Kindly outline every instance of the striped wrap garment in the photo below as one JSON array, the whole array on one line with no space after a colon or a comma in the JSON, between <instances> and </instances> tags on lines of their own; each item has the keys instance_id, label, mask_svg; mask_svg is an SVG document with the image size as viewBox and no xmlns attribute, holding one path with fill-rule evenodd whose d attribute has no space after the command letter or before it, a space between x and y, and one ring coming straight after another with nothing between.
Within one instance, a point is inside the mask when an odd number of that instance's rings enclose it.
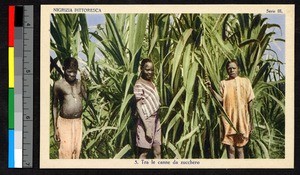
<instances>
[{"instance_id":1,"label":"striped wrap garment","mask_svg":"<svg viewBox=\"0 0 300 175\"><path fill-rule=\"evenodd\" d=\"M152 82L144 80L145 79L139 78L136 82L134 87L134 91L135 97L137 101L142 100L142 110L147 118L156 113L160 106L161 105L160 102L159 96L157 90L155 86Z\"/></svg>"}]
</instances>

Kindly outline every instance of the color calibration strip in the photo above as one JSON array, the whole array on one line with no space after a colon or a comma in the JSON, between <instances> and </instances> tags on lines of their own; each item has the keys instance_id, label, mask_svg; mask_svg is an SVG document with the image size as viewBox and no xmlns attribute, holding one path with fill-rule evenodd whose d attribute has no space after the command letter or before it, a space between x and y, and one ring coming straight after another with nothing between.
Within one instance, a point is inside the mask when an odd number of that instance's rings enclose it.
<instances>
[{"instance_id":1,"label":"color calibration strip","mask_svg":"<svg viewBox=\"0 0 300 175\"><path fill-rule=\"evenodd\" d=\"M9 27L8 31L9 33L8 44L9 48L8 55L9 61L8 59L9 71L9 104L9 116L8 121L9 131L9 135L8 146L9 144L8 152L9 150L8 161L9 159L8 166L9 168L13 168L15 167L14 150L14 31L15 11L15 7L13 6L9 6L9 19L8 23L9 23L8 27Z\"/></svg>"},{"instance_id":2,"label":"color calibration strip","mask_svg":"<svg viewBox=\"0 0 300 175\"><path fill-rule=\"evenodd\" d=\"M9 58L8 62L9 66L9 140L9 145L8 168L32 168L33 144L33 5L28 6L9 6L9 43Z\"/></svg>"}]
</instances>

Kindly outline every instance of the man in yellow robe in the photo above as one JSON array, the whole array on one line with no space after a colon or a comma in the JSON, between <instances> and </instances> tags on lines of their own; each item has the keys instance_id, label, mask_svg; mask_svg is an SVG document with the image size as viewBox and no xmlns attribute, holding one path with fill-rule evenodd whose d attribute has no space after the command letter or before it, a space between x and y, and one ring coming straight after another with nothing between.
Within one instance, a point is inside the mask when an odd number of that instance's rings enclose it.
<instances>
[{"instance_id":1,"label":"man in yellow robe","mask_svg":"<svg viewBox=\"0 0 300 175\"><path fill-rule=\"evenodd\" d=\"M226 67L229 78L225 80L221 81L220 89L221 95L217 94L212 88L210 82L206 82L212 94L221 102L226 113L233 125L237 129L238 133L234 130L226 120L225 118L222 118L224 128L223 137L222 143L226 145L227 154L228 158L244 158L244 151L243 147L248 143L249 139L249 135L253 128L252 121L252 114L251 109L254 97L254 93L251 84L250 79L238 76L239 71L237 61L231 61L227 63Z\"/></svg>"}]
</instances>

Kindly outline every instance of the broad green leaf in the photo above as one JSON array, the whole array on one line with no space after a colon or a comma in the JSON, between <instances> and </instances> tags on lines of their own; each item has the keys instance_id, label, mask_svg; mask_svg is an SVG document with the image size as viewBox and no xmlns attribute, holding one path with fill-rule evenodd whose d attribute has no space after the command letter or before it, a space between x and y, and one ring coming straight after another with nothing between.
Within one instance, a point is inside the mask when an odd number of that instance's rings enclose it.
<instances>
[{"instance_id":1,"label":"broad green leaf","mask_svg":"<svg viewBox=\"0 0 300 175\"><path fill-rule=\"evenodd\" d=\"M169 109L166 115L165 116L163 122L162 120L162 125L169 117L169 116L177 102L178 102L178 100L184 91L185 89L186 88L182 87L181 88L177 93L173 99L169 107Z\"/></svg>"},{"instance_id":2,"label":"broad green leaf","mask_svg":"<svg viewBox=\"0 0 300 175\"><path fill-rule=\"evenodd\" d=\"M183 51L185 48L186 43L192 32L192 29L190 29L186 30L183 34L183 35L180 39L176 47L173 60L172 61L172 76L171 85L173 88L174 84L174 80L176 71L177 70L182 57Z\"/></svg>"},{"instance_id":3,"label":"broad green leaf","mask_svg":"<svg viewBox=\"0 0 300 175\"><path fill-rule=\"evenodd\" d=\"M166 145L168 148L172 150L175 155L174 159L181 159L181 154L180 156L179 150L171 143L169 141L167 145Z\"/></svg>"},{"instance_id":4,"label":"broad green leaf","mask_svg":"<svg viewBox=\"0 0 300 175\"><path fill-rule=\"evenodd\" d=\"M191 138L198 130L199 132L199 128L201 126L199 126L195 128L191 131L191 132L184 136L177 142L176 141L176 145L177 145L186 140Z\"/></svg>"},{"instance_id":5,"label":"broad green leaf","mask_svg":"<svg viewBox=\"0 0 300 175\"><path fill-rule=\"evenodd\" d=\"M114 159L121 159L130 149L131 151L131 146L128 144L118 152L114 157Z\"/></svg>"},{"instance_id":6,"label":"broad green leaf","mask_svg":"<svg viewBox=\"0 0 300 175\"><path fill-rule=\"evenodd\" d=\"M168 139L169 133L169 131L172 129L176 122L177 124L178 122L178 121L181 117L182 119L182 115L179 113L175 115L169 123L167 129L165 136L166 139L164 140L166 141L165 143L166 145L169 141Z\"/></svg>"}]
</instances>

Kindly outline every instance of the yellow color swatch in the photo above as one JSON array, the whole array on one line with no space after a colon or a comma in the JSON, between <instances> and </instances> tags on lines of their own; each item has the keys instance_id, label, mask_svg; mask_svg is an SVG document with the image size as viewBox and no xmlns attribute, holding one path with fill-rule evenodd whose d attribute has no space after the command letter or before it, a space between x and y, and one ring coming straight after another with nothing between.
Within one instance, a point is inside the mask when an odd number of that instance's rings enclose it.
<instances>
[{"instance_id":1,"label":"yellow color swatch","mask_svg":"<svg viewBox=\"0 0 300 175\"><path fill-rule=\"evenodd\" d=\"M14 47L9 47L8 58L9 58L8 62L9 70L9 88L14 88Z\"/></svg>"}]
</instances>

